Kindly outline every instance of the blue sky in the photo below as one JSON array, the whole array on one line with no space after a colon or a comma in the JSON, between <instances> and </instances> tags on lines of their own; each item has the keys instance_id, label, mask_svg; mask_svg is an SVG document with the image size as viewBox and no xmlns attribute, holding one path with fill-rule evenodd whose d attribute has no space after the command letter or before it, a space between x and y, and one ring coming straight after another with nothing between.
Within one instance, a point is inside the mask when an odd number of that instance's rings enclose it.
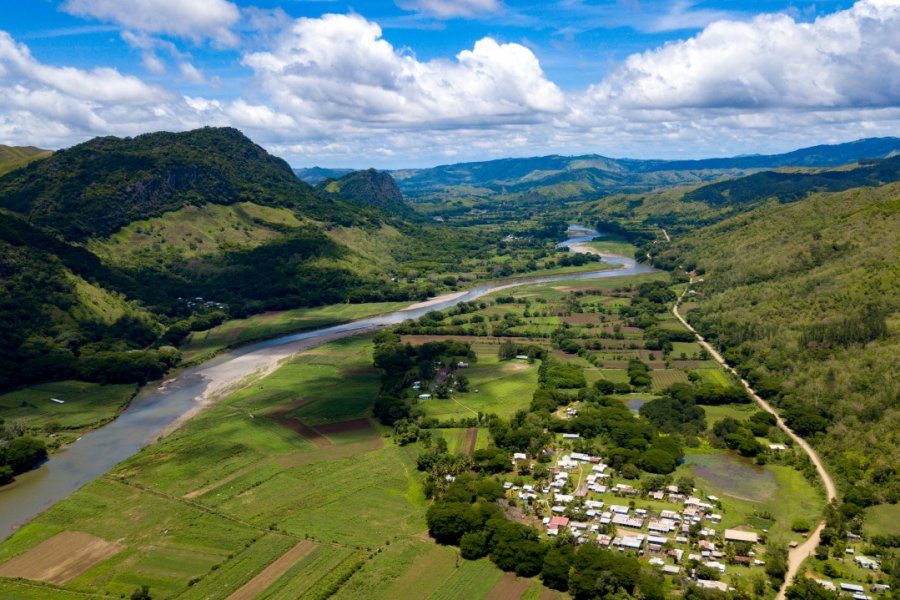
<instances>
[{"instance_id":1,"label":"blue sky","mask_svg":"<svg viewBox=\"0 0 900 600\"><path fill-rule=\"evenodd\" d=\"M899 133L900 102L900 0L833 2L642 0L520 2L495 0L399 0L395 2L178 0L6 0L0 20L0 143L60 148L100 135L132 135L160 129L183 130L205 125L232 125L295 165L405 167L512 156L594 153L616 156L675 158L783 151L802 146Z\"/></svg>"}]
</instances>

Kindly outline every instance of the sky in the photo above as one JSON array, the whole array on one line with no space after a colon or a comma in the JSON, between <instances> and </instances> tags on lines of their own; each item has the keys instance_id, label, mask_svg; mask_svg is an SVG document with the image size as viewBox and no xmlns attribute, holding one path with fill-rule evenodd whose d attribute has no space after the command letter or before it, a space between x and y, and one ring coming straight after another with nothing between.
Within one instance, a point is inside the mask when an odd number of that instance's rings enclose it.
<instances>
[{"instance_id":1,"label":"sky","mask_svg":"<svg viewBox=\"0 0 900 600\"><path fill-rule=\"evenodd\" d=\"M695 158L781 152L813 145L900 134L900 0L819 1L763 0L742 3L729 0L398 0L346 2L342 0L4 0L0 17L0 144L64 148L100 135L131 136L158 130L182 131L204 126L233 126L294 166L402 168L520 156L597 154L636 158Z\"/></svg>"}]
</instances>

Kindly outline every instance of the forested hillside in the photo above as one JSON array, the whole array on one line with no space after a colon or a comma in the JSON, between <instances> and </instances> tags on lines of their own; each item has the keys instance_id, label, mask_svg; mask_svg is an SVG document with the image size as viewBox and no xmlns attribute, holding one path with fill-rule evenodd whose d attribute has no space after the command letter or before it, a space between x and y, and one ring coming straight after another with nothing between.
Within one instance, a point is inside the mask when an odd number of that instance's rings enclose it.
<instances>
[{"instance_id":1,"label":"forested hillside","mask_svg":"<svg viewBox=\"0 0 900 600\"><path fill-rule=\"evenodd\" d=\"M897 502L900 497L900 476L896 462L900 447L900 381L897 377L897 358L900 348L900 183L876 187L861 187L836 193L817 193L789 205L773 200L751 211L675 239L672 246L658 250L653 262L672 268L696 269L701 279L694 287L698 294L688 305L688 318L765 397L771 398L797 433L809 438L823 453L841 484L846 503L862 507L877 502Z\"/></svg>"},{"instance_id":2,"label":"forested hillside","mask_svg":"<svg viewBox=\"0 0 900 600\"><path fill-rule=\"evenodd\" d=\"M435 292L435 283L422 275L456 266L475 238L419 227L413 231L401 217L410 213L389 175L368 172L352 175L332 192L318 191L296 177L286 162L267 153L236 130L207 128L183 133L153 133L130 139L97 138L0 177L0 389L51 378L76 377L93 381L141 381L157 377L178 360L175 353L159 349L178 342L193 329L205 329L225 319L271 310L347 302L421 299ZM398 278L400 261L414 270L415 277Z\"/></svg>"}]
</instances>

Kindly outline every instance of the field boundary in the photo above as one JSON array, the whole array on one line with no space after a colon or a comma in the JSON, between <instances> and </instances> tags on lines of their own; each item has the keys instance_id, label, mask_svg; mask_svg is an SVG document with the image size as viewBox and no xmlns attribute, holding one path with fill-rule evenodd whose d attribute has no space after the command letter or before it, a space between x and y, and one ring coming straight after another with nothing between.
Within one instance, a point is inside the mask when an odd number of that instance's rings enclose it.
<instances>
[{"instance_id":1,"label":"field boundary","mask_svg":"<svg viewBox=\"0 0 900 600\"><path fill-rule=\"evenodd\" d=\"M313 552L319 545L315 543L304 539L279 557L241 587L227 597L227 600L251 600L255 598L288 571L293 566Z\"/></svg>"}]
</instances>

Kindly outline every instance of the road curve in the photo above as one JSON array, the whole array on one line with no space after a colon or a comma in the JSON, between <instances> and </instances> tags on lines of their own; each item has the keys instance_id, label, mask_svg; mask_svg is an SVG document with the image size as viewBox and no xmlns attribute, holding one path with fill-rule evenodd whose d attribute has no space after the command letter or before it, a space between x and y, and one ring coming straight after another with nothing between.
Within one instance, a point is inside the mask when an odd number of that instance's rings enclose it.
<instances>
[{"instance_id":1,"label":"road curve","mask_svg":"<svg viewBox=\"0 0 900 600\"><path fill-rule=\"evenodd\" d=\"M775 409L757 394L746 380L740 376L734 368L728 364L718 351L703 338L680 314L678 308L694 280L693 277L688 285L679 297L672 309L674 316L695 335L701 346L708 351L711 356L727 370L740 380L742 385L761 408L775 417L778 426L808 455L824 485L827 501L831 502L837 498L836 486L818 454L805 440L790 429ZM784 582L776 596L776 600L785 600L785 592L797 574L803 561L814 552L820 541L820 535L826 523L822 519L808 539L789 552L788 567Z\"/></svg>"}]
</instances>

